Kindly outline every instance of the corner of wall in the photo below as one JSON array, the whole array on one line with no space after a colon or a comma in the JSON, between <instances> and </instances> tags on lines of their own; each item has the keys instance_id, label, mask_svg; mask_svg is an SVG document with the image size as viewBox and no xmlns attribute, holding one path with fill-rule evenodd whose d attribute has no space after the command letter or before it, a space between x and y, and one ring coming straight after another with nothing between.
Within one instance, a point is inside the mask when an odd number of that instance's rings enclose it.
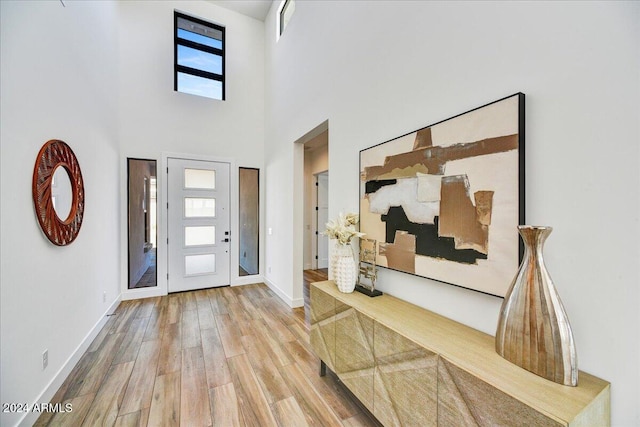
<instances>
[{"instance_id":1,"label":"corner of wall","mask_svg":"<svg viewBox=\"0 0 640 427\"><path fill-rule=\"evenodd\" d=\"M69 357L40 394L33 403L36 404L50 402L53 397L68 376L95 339L105 326L110 316L112 316L122 300L122 296L120 293L102 316L91 329L78 346ZM30 411L23 416L17 425L24 426L33 426L41 414L38 412Z\"/></svg>"},{"instance_id":2,"label":"corner of wall","mask_svg":"<svg viewBox=\"0 0 640 427\"><path fill-rule=\"evenodd\" d=\"M303 307L304 305L304 298L292 298L287 295L284 291L270 280L265 277L264 283L281 299L288 305L292 308Z\"/></svg>"}]
</instances>

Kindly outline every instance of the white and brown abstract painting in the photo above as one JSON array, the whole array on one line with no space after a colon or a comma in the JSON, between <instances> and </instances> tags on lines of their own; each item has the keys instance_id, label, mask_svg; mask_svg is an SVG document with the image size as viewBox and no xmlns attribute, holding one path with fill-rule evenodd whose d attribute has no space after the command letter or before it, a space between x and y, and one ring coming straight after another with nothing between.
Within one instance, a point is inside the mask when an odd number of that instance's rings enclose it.
<instances>
[{"instance_id":1,"label":"white and brown abstract painting","mask_svg":"<svg viewBox=\"0 0 640 427\"><path fill-rule=\"evenodd\" d=\"M380 242L377 257L378 265L498 296L504 296L518 268L521 252L517 225L524 223L524 94L519 93L406 135L361 151L360 156L360 231Z\"/></svg>"}]
</instances>

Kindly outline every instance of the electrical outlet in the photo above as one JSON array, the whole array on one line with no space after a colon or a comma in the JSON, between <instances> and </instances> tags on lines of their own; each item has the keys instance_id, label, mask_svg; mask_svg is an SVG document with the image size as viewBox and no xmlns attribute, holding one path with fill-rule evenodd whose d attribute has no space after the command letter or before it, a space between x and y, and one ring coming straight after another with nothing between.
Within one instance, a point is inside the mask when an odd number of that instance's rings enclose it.
<instances>
[{"instance_id":1,"label":"electrical outlet","mask_svg":"<svg viewBox=\"0 0 640 427\"><path fill-rule=\"evenodd\" d=\"M48 364L48 349L46 349L42 354L42 368L43 370L47 368Z\"/></svg>"},{"instance_id":2,"label":"electrical outlet","mask_svg":"<svg viewBox=\"0 0 640 427\"><path fill-rule=\"evenodd\" d=\"M103 293L103 303L106 303L107 299L107 293L105 290Z\"/></svg>"},{"instance_id":3,"label":"electrical outlet","mask_svg":"<svg viewBox=\"0 0 640 427\"><path fill-rule=\"evenodd\" d=\"M268 273L271 273L271 266L269 266L268 269Z\"/></svg>"}]
</instances>

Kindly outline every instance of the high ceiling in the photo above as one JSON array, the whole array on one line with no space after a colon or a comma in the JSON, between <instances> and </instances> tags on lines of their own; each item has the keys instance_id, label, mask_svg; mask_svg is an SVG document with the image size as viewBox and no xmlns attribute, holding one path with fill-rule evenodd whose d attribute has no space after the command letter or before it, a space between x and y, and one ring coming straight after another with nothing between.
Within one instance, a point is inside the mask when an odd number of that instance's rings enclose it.
<instances>
[{"instance_id":1,"label":"high ceiling","mask_svg":"<svg viewBox=\"0 0 640 427\"><path fill-rule=\"evenodd\" d=\"M264 21L269 11L274 0L207 0L221 7L232 10L247 16L252 17L261 21Z\"/></svg>"}]
</instances>

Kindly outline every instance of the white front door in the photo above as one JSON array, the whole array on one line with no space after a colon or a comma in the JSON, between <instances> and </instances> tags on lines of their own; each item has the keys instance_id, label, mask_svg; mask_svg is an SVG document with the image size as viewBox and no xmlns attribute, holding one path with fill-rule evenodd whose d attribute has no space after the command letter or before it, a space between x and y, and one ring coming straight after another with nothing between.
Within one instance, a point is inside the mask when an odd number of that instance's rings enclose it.
<instances>
[{"instance_id":1,"label":"white front door","mask_svg":"<svg viewBox=\"0 0 640 427\"><path fill-rule=\"evenodd\" d=\"M175 292L230 285L230 258L229 171L230 165L226 163L168 158L168 292Z\"/></svg>"},{"instance_id":2,"label":"white front door","mask_svg":"<svg viewBox=\"0 0 640 427\"><path fill-rule=\"evenodd\" d=\"M328 236L322 233L326 228L326 224L328 221L328 172L324 172L317 175L317 228L318 232L317 239L317 268L320 269L328 268Z\"/></svg>"}]
</instances>

